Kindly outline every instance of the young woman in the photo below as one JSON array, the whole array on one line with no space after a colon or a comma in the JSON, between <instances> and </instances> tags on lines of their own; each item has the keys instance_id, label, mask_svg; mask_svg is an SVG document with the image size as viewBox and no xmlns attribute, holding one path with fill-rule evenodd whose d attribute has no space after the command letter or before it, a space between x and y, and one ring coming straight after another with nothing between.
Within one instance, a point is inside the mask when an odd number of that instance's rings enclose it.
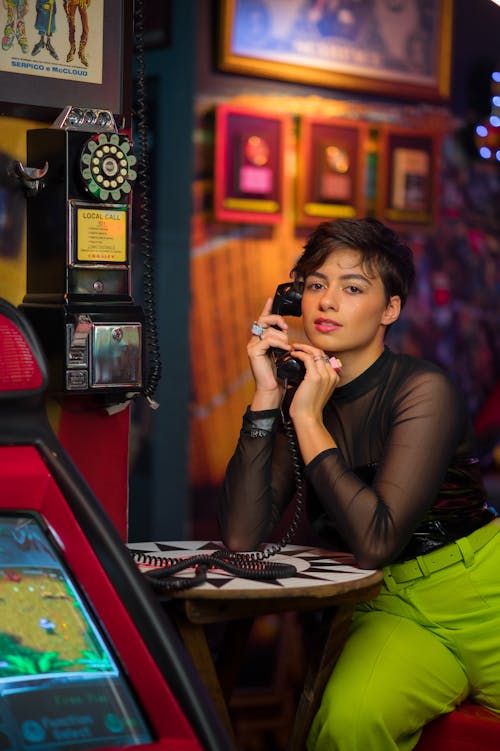
<instances>
[{"instance_id":1,"label":"young woman","mask_svg":"<svg viewBox=\"0 0 500 751\"><path fill-rule=\"evenodd\" d=\"M357 607L349 637L325 690L321 706L313 722L307 746L309 751L384 751L413 749L426 722L458 706L467 697L493 710L500 712L500 520L487 502L463 398L451 380L437 366L410 356L395 354L384 344L385 331L398 319L415 275L411 252L388 227L373 219L344 219L320 224L310 237L291 275L302 295L302 316L307 343L289 342L285 318L272 312L269 298L252 330L247 352L255 382L254 397L245 414L238 443L227 469L218 517L223 541L232 550L252 550L267 540L295 492L293 464L280 412L285 385L277 379L269 348L280 347L305 365L305 376L294 391L287 391L289 410L304 466L308 515L312 526L329 548L352 551L360 568L384 568L384 586L375 601Z\"/></svg>"}]
</instances>

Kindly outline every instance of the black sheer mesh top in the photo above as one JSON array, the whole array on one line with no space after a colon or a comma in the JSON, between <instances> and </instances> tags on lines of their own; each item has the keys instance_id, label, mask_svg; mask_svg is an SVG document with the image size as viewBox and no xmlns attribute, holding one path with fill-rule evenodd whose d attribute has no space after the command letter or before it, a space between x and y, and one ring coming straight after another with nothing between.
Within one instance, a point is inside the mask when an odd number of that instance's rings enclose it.
<instances>
[{"instance_id":1,"label":"black sheer mesh top","mask_svg":"<svg viewBox=\"0 0 500 751\"><path fill-rule=\"evenodd\" d=\"M329 547L354 553L359 567L378 567L419 555L466 535L495 517L496 511L488 506L478 461L473 452L473 434L464 399L453 383L437 366L410 356L394 354L387 347L376 362L355 380L335 390L324 411L324 423L333 436L338 447L321 453L305 468L305 486L308 515L313 528ZM274 429L255 436L242 431L226 472L219 509L219 521L222 538L231 549L251 550L267 539L294 495L295 483L290 449L278 410L250 414L256 418L276 416Z\"/></svg>"}]
</instances>

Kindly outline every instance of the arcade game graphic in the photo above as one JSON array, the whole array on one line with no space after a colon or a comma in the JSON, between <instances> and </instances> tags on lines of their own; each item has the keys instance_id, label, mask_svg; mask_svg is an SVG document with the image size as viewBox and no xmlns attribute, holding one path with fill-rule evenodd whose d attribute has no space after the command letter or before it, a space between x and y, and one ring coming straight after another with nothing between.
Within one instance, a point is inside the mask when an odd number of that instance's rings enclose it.
<instances>
[{"instance_id":1,"label":"arcade game graphic","mask_svg":"<svg viewBox=\"0 0 500 751\"><path fill-rule=\"evenodd\" d=\"M151 735L135 703L118 663L107 646L98 625L59 559L46 531L35 517L14 514L0 517L0 699L0 749L86 749L143 743L151 740Z\"/></svg>"}]
</instances>

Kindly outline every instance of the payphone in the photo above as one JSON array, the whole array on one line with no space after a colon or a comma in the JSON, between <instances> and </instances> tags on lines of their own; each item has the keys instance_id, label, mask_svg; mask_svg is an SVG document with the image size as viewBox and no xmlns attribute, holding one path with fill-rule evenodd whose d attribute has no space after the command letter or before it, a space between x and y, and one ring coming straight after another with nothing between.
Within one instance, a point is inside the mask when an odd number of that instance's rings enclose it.
<instances>
[{"instance_id":1,"label":"payphone","mask_svg":"<svg viewBox=\"0 0 500 751\"><path fill-rule=\"evenodd\" d=\"M37 332L49 362L49 392L69 395L100 395L106 405L125 401L141 391L144 381L144 315L140 306L134 303L131 293L131 213L132 187L137 176L132 143L127 133L120 132L110 111L68 105L50 127L29 130L27 134L27 167L18 162L15 168L18 176L23 181L27 198L27 292L20 307Z\"/></svg>"}]
</instances>

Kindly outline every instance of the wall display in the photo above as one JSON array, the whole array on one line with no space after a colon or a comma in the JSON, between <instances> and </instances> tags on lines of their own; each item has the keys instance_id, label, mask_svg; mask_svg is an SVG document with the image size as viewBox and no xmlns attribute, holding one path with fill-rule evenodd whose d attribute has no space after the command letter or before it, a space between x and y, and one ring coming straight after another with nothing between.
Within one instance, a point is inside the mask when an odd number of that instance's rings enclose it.
<instances>
[{"instance_id":1,"label":"wall display","mask_svg":"<svg viewBox=\"0 0 500 751\"><path fill-rule=\"evenodd\" d=\"M345 217L363 216L366 210L365 163L364 157L368 135L368 124L359 121L315 119L305 116L301 119L298 152L297 221L303 225L317 224L318 220Z\"/></svg>"},{"instance_id":2,"label":"wall display","mask_svg":"<svg viewBox=\"0 0 500 751\"><path fill-rule=\"evenodd\" d=\"M63 3L58 0L7 2L0 10L0 21L3 33L0 55L0 114L51 121L66 105L75 104L81 106L111 110L116 115L124 115L129 112L133 0L103 0L86 5L75 0Z\"/></svg>"},{"instance_id":3,"label":"wall display","mask_svg":"<svg viewBox=\"0 0 500 751\"><path fill-rule=\"evenodd\" d=\"M439 167L439 135L431 132L423 132L392 126L388 126L381 129L379 136L379 165L377 185L377 215L383 221L402 223L431 224L435 216Z\"/></svg>"},{"instance_id":4,"label":"wall display","mask_svg":"<svg viewBox=\"0 0 500 751\"><path fill-rule=\"evenodd\" d=\"M283 208L282 199L285 128L291 128L291 117L287 114L273 114L246 109L228 104L219 106L216 111L214 209L216 218L223 221L274 224L281 220Z\"/></svg>"},{"instance_id":5,"label":"wall display","mask_svg":"<svg viewBox=\"0 0 500 751\"><path fill-rule=\"evenodd\" d=\"M336 88L363 91L392 96L436 100L448 98L449 93L452 14L452 0L435 0L431 2L383 0L347 0L341 3L307 2L300 0L221 0L219 67L223 70L243 74Z\"/></svg>"}]
</instances>

